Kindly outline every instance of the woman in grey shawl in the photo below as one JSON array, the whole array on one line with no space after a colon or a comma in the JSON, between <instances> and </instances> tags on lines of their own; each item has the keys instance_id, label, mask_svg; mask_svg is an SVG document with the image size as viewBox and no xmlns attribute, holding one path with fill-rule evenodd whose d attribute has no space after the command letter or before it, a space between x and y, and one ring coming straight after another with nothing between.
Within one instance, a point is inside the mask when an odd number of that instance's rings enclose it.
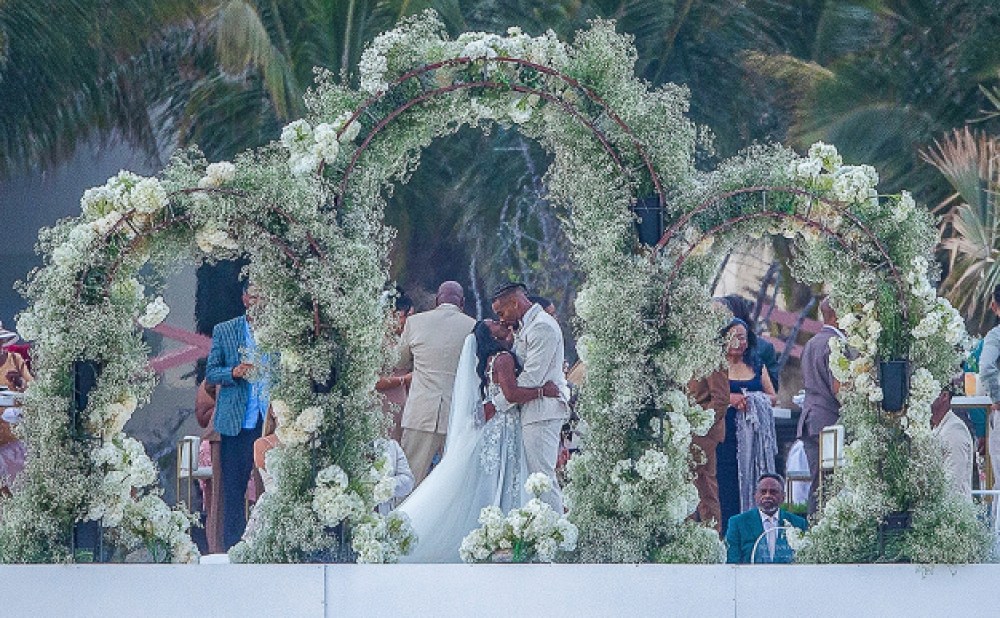
<instances>
[{"instance_id":1,"label":"woman in grey shawl","mask_svg":"<svg viewBox=\"0 0 1000 618\"><path fill-rule=\"evenodd\" d=\"M774 456L776 449L773 417L770 407L776 399L775 392L766 368L754 352L755 336L743 320L735 319L721 331L729 370L730 390L730 405L727 411L725 440L717 446L717 474L722 515L723 535L728 525L729 518L753 506L753 490L757 477L764 472L774 472ZM750 503L744 504L748 497Z\"/></svg>"}]
</instances>

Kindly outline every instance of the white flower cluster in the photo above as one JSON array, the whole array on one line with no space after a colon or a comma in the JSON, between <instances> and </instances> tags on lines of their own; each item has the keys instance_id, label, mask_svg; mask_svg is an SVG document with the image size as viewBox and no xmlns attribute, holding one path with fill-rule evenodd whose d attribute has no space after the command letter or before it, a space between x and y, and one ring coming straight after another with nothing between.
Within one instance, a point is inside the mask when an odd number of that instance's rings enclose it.
<instances>
[{"instance_id":1,"label":"white flower cluster","mask_svg":"<svg viewBox=\"0 0 1000 618\"><path fill-rule=\"evenodd\" d=\"M340 154L342 146L356 139L360 131L360 126L356 121L346 125L352 115L349 111L337 116L333 123L320 123L313 127L304 119L298 119L284 127L281 134L281 144L290 151L289 165L294 175L302 175L315 172L322 161L328 164L334 163Z\"/></svg>"},{"instance_id":2,"label":"white flower cluster","mask_svg":"<svg viewBox=\"0 0 1000 618\"><path fill-rule=\"evenodd\" d=\"M409 553L417 540L408 516L404 512L394 511L384 518L373 515L367 517L352 529L352 547L358 555L358 563L397 563L399 558Z\"/></svg>"},{"instance_id":3,"label":"white flower cluster","mask_svg":"<svg viewBox=\"0 0 1000 618\"><path fill-rule=\"evenodd\" d=\"M792 177L809 188L831 193L833 199L850 204L866 202L877 197L876 187L879 180L876 170L869 165L844 166L836 147L822 142L817 142L810 147L807 158L791 162L789 172Z\"/></svg>"},{"instance_id":4,"label":"white flower cluster","mask_svg":"<svg viewBox=\"0 0 1000 618\"><path fill-rule=\"evenodd\" d=\"M938 296L927 276L928 263L925 258L919 257L914 261L913 268L906 273L906 280L914 297L921 303L912 309L922 312L924 316L911 332L915 339L926 339L940 333L947 343L955 347L969 348L970 342L963 318L947 299Z\"/></svg>"},{"instance_id":5,"label":"white flower cluster","mask_svg":"<svg viewBox=\"0 0 1000 618\"><path fill-rule=\"evenodd\" d=\"M81 200L81 207L85 218L89 221L94 222L115 212L122 213L133 211L143 215L152 215L162 210L167 205L167 192L158 179L140 176L124 170L109 180L104 186L87 189Z\"/></svg>"},{"instance_id":6,"label":"white flower cluster","mask_svg":"<svg viewBox=\"0 0 1000 618\"><path fill-rule=\"evenodd\" d=\"M96 467L105 471L100 487L93 497L85 519L92 520L101 520L104 527L115 527L122 523L128 507L133 504L136 491L146 488L157 481L157 473L154 465L146 454L142 444L132 438L120 435L113 440L105 443L90 455Z\"/></svg>"},{"instance_id":7,"label":"white flower cluster","mask_svg":"<svg viewBox=\"0 0 1000 618\"><path fill-rule=\"evenodd\" d=\"M122 526L125 538L131 541L132 546L140 543L145 546L153 561L161 562L169 560L178 563L198 563L199 553L189 534L190 527L195 518L185 512L171 509L159 496L149 494L129 506Z\"/></svg>"},{"instance_id":8,"label":"white flower cluster","mask_svg":"<svg viewBox=\"0 0 1000 618\"><path fill-rule=\"evenodd\" d=\"M672 521L680 522L697 508L698 499L697 492L691 483L685 483L676 491L667 496L664 504L663 488L675 483L678 474L677 465L666 453L654 448L646 449L636 462L630 459L617 461L611 471L611 483L617 490L617 508L625 513L633 513L654 503L658 505L658 509L666 512ZM681 459L685 472L687 468L687 459ZM690 441L690 433L686 438Z\"/></svg>"},{"instance_id":9,"label":"white flower cluster","mask_svg":"<svg viewBox=\"0 0 1000 618\"><path fill-rule=\"evenodd\" d=\"M316 483L312 507L321 522L328 527L336 526L345 520L357 520L363 518L368 512L364 501L358 493L349 489L348 476L339 466L333 465L322 470L317 474Z\"/></svg>"},{"instance_id":10,"label":"white flower cluster","mask_svg":"<svg viewBox=\"0 0 1000 618\"><path fill-rule=\"evenodd\" d=\"M272 401L272 409L277 425L275 433L282 444L290 446L306 444L311 440L322 425L323 417L323 412L321 408L314 406L303 409L298 415L294 415L290 407L284 400L278 399Z\"/></svg>"},{"instance_id":11,"label":"white flower cluster","mask_svg":"<svg viewBox=\"0 0 1000 618\"><path fill-rule=\"evenodd\" d=\"M52 262L60 268L75 269L94 256L94 243L103 239L114 231L132 239L137 232L149 225L154 217L167 206L167 192L158 179L142 177L127 171L122 171L104 185L86 190L81 200L83 218L69 233L65 242L54 248L52 252ZM129 220L127 224L121 223L127 216Z\"/></svg>"},{"instance_id":12,"label":"white flower cluster","mask_svg":"<svg viewBox=\"0 0 1000 618\"><path fill-rule=\"evenodd\" d=\"M881 402L883 394L878 382L876 357L878 353L877 344L882 328L875 310L875 303L869 300L855 313L843 313L838 320L840 329L848 336L846 342L835 336L829 339L831 372L845 390L852 390L864 396L871 402Z\"/></svg>"},{"instance_id":13,"label":"white flower cluster","mask_svg":"<svg viewBox=\"0 0 1000 618\"><path fill-rule=\"evenodd\" d=\"M941 391L941 385L934 378L930 371L925 368L921 367L914 371L910 381L910 389L907 404L906 415L899 420L905 432L912 437L920 435L928 435L930 431L931 406Z\"/></svg>"},{"instance_id":14,"label":"white flower cluster","mask_svg":"<svg viewBox=\"0 0 1000 618\"><path fill-rule=\"evenodd\" d=\"M89 417L90 430L95 434L101 436L104 440L109 441L121 432L135 410L138 404L136 397L127 392L116 400L104 405L96 406Z\"/></svg>"},{"instance_id":15,"label":"white flower cluster","mask_svg":"<svg viewBox=\"0 0 1000 618\"><path fill-rule=\"evenodd\" d=\"M205 175L198 181L198 187L202 189L214 188L218 188L233 181L236 175L236 168L234 164L230 162L223 161L209 164L206 168Z\"/></svg>"},{"instance_id":16,"label":"white flower cluster","mask_svg":"<svg viewBox=\"0 0 1000 618\"><path fill-rule=\"evenodd\" d=\"M197 229L195 233L195 241L200 250L206 254L221 253L224 255L232 253L239 249L239 245L235 238L218 224L214 222L209 222Z\"/></svg>"},{"instance_id":17,"label":"white flower cluster","mask_svg":"<svg viewBox=\"0 0 1000 618\"><path fill-rule=\"evenodd\" d=\"M444 50L444 56L436 59L455 58L466 58L476 61L487 61L500 57L526 60L537 64L555 67L564 66L569 56L565 46L551 30L538 37L531 37L515 26L507 30L506 36L485 32L465 32L452 42L429 37L418 43L427 49ZM361 91L374 95L385 91L389 86L390 58L404 57L415 60L427 54L426 49L400 49L412 43L408 25L404 24L398 28L379 35L362 54L359 66ZM487 62L484 67L487 74L497 69L496 64ZM422 19L432 26L440 22L426 14Z\"/></svg>"},{"instance_id":18,"label":"white flower cluster","mask_svg":"<svg viewBox=\"0 0 1000 618\"><path fill-rule=\"evenodd\" d=\"M670 438L673 443L679 446L684 446L685 442L689 442L692 435L703 436L710 430L715 421L714 412L692 403L686 393L677 389L671 389L664 394L664 404L668 414L667 418L670 426Z\"/></svg>"},{"instance_id":19,"label":"white flower cluster","mask_svg":"<svg viewBox=\"0 0 1000 618\"><path fill-rule=\"evenodd\" d=\"M474 530L463 539L460 549L460 556L464 562L481 562L496 558L502 553L511 552L515 562L552 562L559 550L568 551L575 549L579 530L565 516L561 516L538 497L551 489L551 481L546 475L537 473L530 476L524 487L535 496L521 508L512 510L505 516L497 506L482 508L479 519L481 527Z\"/></svg>"},{"instance_id":20,"label":"white flower cluster","mask_svg":"<svg viewBox=\"0 0 1000 618\"><path fill-rule=\"evenodd\" d=\"M376 504L380 504L393 498L395 494L397 484L397 480L394 475L392 466L387 453L382 453L375 461L368 474L369 478L369 482L372 486L372 491L373 499Z\"/></svg>"},{"instance_id":21,"label":"white flower cluster","mask_svg":"<svg viewBox=\"0 0 1000 618\"><path fill-rule=\"evenodd\" d=\"M144 328L152 328L163 322L169 313L170 309L161 296L157 296L154 300L148 303L142 316L137 319L138 324Z\"/></svg>"}]
</instances>

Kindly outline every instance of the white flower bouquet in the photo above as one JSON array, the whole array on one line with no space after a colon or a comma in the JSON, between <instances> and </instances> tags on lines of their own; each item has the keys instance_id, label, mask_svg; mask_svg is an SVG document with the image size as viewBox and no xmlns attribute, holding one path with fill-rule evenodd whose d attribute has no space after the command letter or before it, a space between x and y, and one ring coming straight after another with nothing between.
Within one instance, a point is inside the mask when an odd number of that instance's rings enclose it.
<instances>
[{"instance_id":1,"label":"white flower bouquet","mask_svg":"<svg viewBox=\"0 0 1000 618\"><path fill-rule=\"evenodd\" d=\"M464 538L460 550L461 559L466 562L553 562L558 550L571 551L575 549L578 536L578 528L563 515L559 515L539 497L552 489L551 479L543 473L531 474L525 484L526 490L535 496L522 507L512 510L505 516L497 506L490 506L482 509L479 520L482 525Z\"/></svg>"}]
</instances>

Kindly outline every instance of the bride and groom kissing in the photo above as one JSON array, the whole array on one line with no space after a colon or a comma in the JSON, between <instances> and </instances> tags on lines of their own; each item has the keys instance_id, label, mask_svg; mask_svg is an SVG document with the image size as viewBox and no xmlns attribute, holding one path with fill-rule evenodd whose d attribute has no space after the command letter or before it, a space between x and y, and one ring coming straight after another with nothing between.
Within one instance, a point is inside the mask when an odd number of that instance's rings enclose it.
<instances>
[{"instance_id":1,"label":"bride and groom kissing","mask_svg":"<svg viewBox=\"0 0 1000 618\"><path fill-rule=\"evenodd\" d=\"M538 305L529 301L524 284L508 282L494 291L492 308L500 319L478 321L465 339L454 378L443 458L398 510L408 515L419 542L404 562L458 562L461 540L477 526L481 509L494 505L506 512L527 502L523 483L531 473L542 472L551 478L553 489L540 497L558 513L563 513L562 497L555 476L561 429L569 417L568 390L563 372L563 338L558 323Z\"/></svg>"}]
</instances>

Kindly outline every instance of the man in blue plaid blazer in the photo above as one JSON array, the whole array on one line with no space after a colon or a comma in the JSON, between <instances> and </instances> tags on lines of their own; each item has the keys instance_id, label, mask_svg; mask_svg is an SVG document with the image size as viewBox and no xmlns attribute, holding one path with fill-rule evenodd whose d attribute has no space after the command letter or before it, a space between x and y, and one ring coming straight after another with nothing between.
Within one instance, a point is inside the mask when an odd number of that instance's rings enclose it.
<instances>
[{"instance_id":1,"label":"man in blue plaid blazer","mask_svg":"<svg viewBox=\"0 0 1000 618\"><path fill-rule=\"evenodd\" d=\"M269 404L267 356L258 353L250 320L244 315L216 325L213 331L212 344L207 363L206 381L219 386L213 421L214 428L221 435L220 458L222 493L223 544L227 551L240 540L246 527L245 506L245 493L253 466L253 443L259 437ZM250 284L243 293L243 304L249 309L258 301L258 291Z\"/></svg>"}]
</instances>

